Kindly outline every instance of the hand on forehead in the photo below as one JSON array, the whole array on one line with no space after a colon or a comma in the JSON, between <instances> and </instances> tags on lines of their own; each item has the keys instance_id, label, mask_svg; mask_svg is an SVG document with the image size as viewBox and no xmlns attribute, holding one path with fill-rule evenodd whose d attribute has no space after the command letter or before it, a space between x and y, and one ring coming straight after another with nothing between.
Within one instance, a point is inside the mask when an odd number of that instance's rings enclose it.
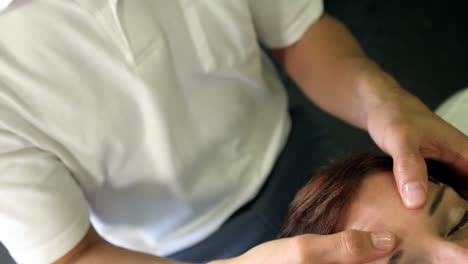
<instances>
[{"instance_id":1,"label":"hand on forehead","mask_svg":"<svg viewBox=\"0 0 468 264\"><path fill-rule=\"evenodd\" d=\"M465 229L467 204L461 199L452 188L440 184L430 183L428 191L429 198L424 208L413 210L408 210L401 201L393 176L392 172L378 172L364 179L341 224L343 230L354 229L369 231L378 230L387 230L395 234L398 238L398 246L394 253L388 257L375 263L461 263L468 263L468 233ZM442 258L446 260L441 262Z\"/></svg>"}]
</instances>

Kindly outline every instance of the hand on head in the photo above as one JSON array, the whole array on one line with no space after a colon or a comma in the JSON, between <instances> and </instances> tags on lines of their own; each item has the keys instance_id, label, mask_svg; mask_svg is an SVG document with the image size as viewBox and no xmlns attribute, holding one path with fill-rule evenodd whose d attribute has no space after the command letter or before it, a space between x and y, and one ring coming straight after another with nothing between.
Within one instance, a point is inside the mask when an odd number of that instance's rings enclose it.
<instances>
[{"instance_id":1,"label":"hand on head","mask_svg":"<svg viewBox=\"0 0 468 264\"><path fill-rule=\"evenodd\" d=\"M281 239L262 244L252 249L243 255L237 258L235 263L255 263L288 264L306 264L310 263L327 264L356 264L367 263L381 258L389 254L395 248L396 242L395 236L386 232L375 232L375 233L353 230L350 230L325 236L309 234L288 238Z\"/></svg>"},{"instance_id":2,"label":"hand on head","mask_svg":"<svg viewBox=\"0 0 468 264\"><path fill-rule=\"evenodd\" d=\"M396 244L391 254L381 258L371 263L432 263L436 264L449 263L468 263L468 204L450 187L440 183L430 182L428 186L429 202L419 210L408 210L401 202L392 171L393 164L392 157L365 153L352 156L324 168L311 178L308 184L300 190L290 206L289 212L279 237L295 237L305 234L333 234L347 230L361 230L371 232L375 230L386 230L395 235ZM450 172L445 170L446 166L433 161L428 161L429 173L437 180L443 180Z\"/></svg>"},{"instance_id":3,"label":"hand on head","mask_svg":"<svg viewBox=\"0 0 468 264\"><path fill-rule=\"evenodd\" d=\"M428 194L429 198L425 206L419 210L408 210L400 201L392 171L373 173L365 178L356 196L350 204L345 218L341 219L340 227L344 230L350 229L373 230L377 228L388 230L398 237L398 242L395 251L388 257L375 263L389 263L391 259L399 259L399 262L395 261L390 263L431 263L435 264L456 263L468 263L468 231L467 227L468 206L450 186L429 182ZM448 172L444 172L434 177L438 178ZM434 175L432 168L428 171Z\"/></svg>"},{"instance_id":4,"label":"hand on head","mask_svg":"<svg viewBox=\"0 0 468 264\"><path fill-rule=\"evenodd\" d=\"M394 99L376 106L369 111L368 120L368 129L369 133L378 146L393 158L394 164L393 170L400 195L407 208L422 208L426 202L428 194L428 178L425 159L434 159L448 164L467 178L458 179L466 184L463 184L468 187L468 154L468 137L433 113L418 99L403 92L400 96L396 94Z\"/></svg>"}]
</instances>

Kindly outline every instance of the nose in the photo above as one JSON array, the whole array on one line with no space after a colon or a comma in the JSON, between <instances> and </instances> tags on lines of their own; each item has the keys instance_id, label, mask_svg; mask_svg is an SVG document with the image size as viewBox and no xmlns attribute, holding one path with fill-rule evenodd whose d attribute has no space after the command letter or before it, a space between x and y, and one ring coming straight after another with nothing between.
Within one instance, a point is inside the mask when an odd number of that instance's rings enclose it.
<instances>
[{"instance_id":1,"label":"nose","mask_svg":"<svg viewBox=\"0 0 468 264\"><path fill-rule=\"evenodd\" d=\"M466 246L466 240L464 243L465 245L460 245L462 244L446 241L443 242L443 243L439 245L438 249L436 251L436 256L437 262L435 263L468 263L468 248L466 248L467 244Z\"/></svg>"}]
</instances>

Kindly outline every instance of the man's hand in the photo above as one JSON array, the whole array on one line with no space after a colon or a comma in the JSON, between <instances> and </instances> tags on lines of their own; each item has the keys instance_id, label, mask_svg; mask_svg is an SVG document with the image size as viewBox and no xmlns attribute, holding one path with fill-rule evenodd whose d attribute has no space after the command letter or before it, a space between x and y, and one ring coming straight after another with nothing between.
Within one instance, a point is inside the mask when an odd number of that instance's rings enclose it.
<instances>
[{"instance_id":1,"label":"man's hand","mask_svg":"<svg viewBox=\"0 0 468 264\"><path fill-rule=\"evenodd\" d=\"M465 187L468 180L468 139L463 134L434 114L419 100L402 89L398 83L375 63L367 57L356 40L343 24L326 13L322 18L311 26L299 41L287 47L272 50L273 55L312 101L327 112L357 127L367 130L378 146L393 157L396 182L405 205L410 208L421 208L427 200L428 179L424 158L430 158L447 163L467 177L461 181ZM468 198L468 185L465 190L458 190Z\"/></svg>"},{"instance_id":2,"label":"man's hand","mask_svg":"<svg viewBox=\"0 0 468 264\"><path fill-rule=\"evenodd\" d=\"M396 91L383 100L377 100L369 108L367 126L370 135L380 148L393 157L394 163L394 172L397 185L403 201L408 208L421 208L425 203L427 198L428 180L426 165L424 159L432 159L444 162L448 164L461 174L467 176L465 183L468 182L468 137L433 113L419 100L401 89L393 78L382 73L376 73L368 75L365 85L382 87L391 86L388 90Z\"/></svg>"},{"instance_id":3,"label":"man's hand","mask_svg":"<svg viewBox=\"0 0 468 264\"><path fill-rule=\"evenodd\" d=\"M328 264L339 264L344 263L357 264L364 263L385 257L396 247L396 237L388 232L378 232L372 233L361 231L349 230L337 234L324 236L314 235L303 235L292 238L280 239L262 244L252 249L246 253L236 258L214 261L210 264L255 264L259 263L280 264L301 264L305 263ZM109 263L116 264L132 263L139 264L185 264L183 263L147 254L135 252L112 245L99 236L91 225L87 234L77 246L55 263L72 264L96 263L105 264Z\"/></svg>"},{"instance_id":4,"label":"man's hand","mask_svg":"<svg viewBox=\"0 0 468 264\"><path fill-rule=\"evenodd\" d=\"M258 263L281 264L307 264L311 263L322 264L354 264L367 263L385 257L395 248L396 240L392 234L385 232L381 232L373 234L367 232L352 230L348 230L343 232L331 235L322 236L318 235L303 235L291 238L286 238L265 243L255 247L246 253L237 258L210 262L210 264L249 264Z\"/></svg>"}]
</instances>

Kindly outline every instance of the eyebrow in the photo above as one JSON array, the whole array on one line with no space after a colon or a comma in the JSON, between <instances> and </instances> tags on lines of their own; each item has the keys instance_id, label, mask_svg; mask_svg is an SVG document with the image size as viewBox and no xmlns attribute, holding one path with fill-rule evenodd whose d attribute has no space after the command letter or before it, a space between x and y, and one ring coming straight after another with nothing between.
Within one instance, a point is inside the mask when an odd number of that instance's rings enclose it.
<instances>
[{"instance_id":1,"label":"eyebrow","mask_svg":"<svg viewBox=\"0 0 468 264\"><path fill-rule=\"evenodd\" d=\"M387 264L396 264L401 260L404 253L404 250L402 249L400 249L396 251L389 260Z\"/></svg>"},{"instance_id":2,"label":"eyebrow","mask_svg":"<svg viewBox=\"0 0 468 264\"><path fill-rule=\"evenodd\" d=\"M439 207L443 199L444 194L447 187L446 185L443 185L437 192L433 200L428 212L429 216L432 216ZM393 253L387 264L395 264L399 263L402 258L404 253L404 249L399 249Z\"/></svg>"},{"instance_id":3,"label":"eyebrow","mask_svg":"<svg viewBox=\"0 0 468 264\"><path fill-rule=\"evenodd\" d=\"M431 216L432 216L438 208L442 201L444 193L447 187L446 185L443 185L437 192L433 201L428 212L430 217Z\"/></svg>"}]
</instances>

